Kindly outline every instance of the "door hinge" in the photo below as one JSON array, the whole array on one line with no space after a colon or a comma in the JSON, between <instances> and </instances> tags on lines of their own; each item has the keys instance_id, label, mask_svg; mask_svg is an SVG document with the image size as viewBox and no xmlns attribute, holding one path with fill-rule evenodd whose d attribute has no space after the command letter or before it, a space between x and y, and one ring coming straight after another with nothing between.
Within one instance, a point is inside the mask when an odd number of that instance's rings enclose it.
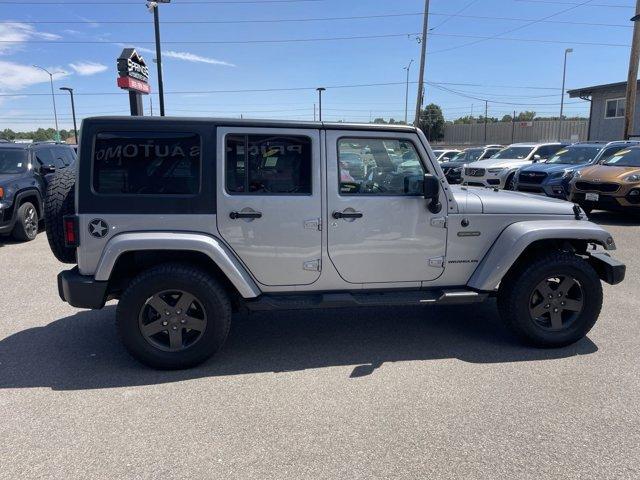
<instances>
[{"instance_id":1,"label":"door hinge","mask_svg":"<svg viewBox=\"0 0 640 480\"><path fill-rule=\"evenodd\" d=\"M432 267L437 267L442 268L444 265L444 257L436 257L434 258L430 258L428 261L429 266Z\"/></svg>"},{"instance_id":2,"label":"door hinge","mask_svg":"<svg viewBox=\"0 0 640 480\"><path fill-rule=\"evenodd\" d=\"M316 219L305 220L304 223L304 227L305 229L309 229L321 231L322 229L322 224L320 219L316 217Z\"/></svg>"},{"instance_id":3,"label":"door hinge","mask_svg":"<svg viewBox=\"0 0 640 480\"><path fill-rule=\"evenodd\" d=\"M431 219L430 224L431 226L441 228L446 228L447 226L447 218L445 217L435 217Z\"/></svg>"},{"instance_id":4,"label":"door hinge","mask_svg":"<svg viewBox=\"0 0 640 480\"><path fill-rule=\"evenodd\" d=\"M321 260L319 259L314 259L316 260L307 261L303 263L303 270L310 271L321 271Z\"/></svg>"}]
</instances>

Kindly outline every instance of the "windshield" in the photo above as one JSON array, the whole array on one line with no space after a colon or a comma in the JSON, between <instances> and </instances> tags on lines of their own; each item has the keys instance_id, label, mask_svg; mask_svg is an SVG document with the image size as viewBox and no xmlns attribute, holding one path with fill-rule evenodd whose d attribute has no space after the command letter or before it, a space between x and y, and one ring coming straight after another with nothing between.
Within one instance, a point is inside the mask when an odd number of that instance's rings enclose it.
<instances>
[{"instance_id":1,"label":"windshield","mask_svg":"<svg viewBox=\"0 0 640 480\"><path fill-rule=\"evenodd\" d=\"M547 161L548 164L571 164L575 165L588 163L592 161L601 150L602 146L571 146L564 149L559 150L552 158Z\"/></svg>"},{"instance_id":2,"label":"windshield","mask_svg":"<svg viewBox=\"0 0 640 480\"><path fill-rule=\"evenodd\" d=\"M628 149L622 150L618 152L613 156L603 162L603 165L619 166L624 167L640 167L640 148L634 148L632 149Z\"/></svg>"},{"instance_id":3,"label":"windshield","mask_svg":"<svg viewBox=\"0 0 640 480\"><path fill-rule=\"evenodd\" d=\"M483 151L483 149L469 149L459 153L449 161L452 162L474 162L479 158Z\"/></svg>"},{"instance_id":4,"label":"windshield","mask_svg":"<svg viewBox=\"0 0 640 480\"><path fill-rule=\"evenodd\" d=\"M523 159L529 156L533 149L533 147L508 147L501 150L490 158L515 159Z\"/></svg>"},{"instance_id":5,"label":"windshield","mask_svg":"<svg viewBox=\"0 0 640 480\"><path fill-rule=\"evenodd\" d=\"M27 151L16 149L0 149L0 174L13 174L25 172L27 168Z\"/></svg>"}]
</instances>

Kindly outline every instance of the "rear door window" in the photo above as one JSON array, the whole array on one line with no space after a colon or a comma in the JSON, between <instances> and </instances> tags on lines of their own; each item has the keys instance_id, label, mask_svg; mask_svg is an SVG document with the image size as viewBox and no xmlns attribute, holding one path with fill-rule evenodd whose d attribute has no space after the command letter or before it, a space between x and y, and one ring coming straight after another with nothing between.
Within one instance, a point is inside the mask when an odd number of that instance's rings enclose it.
<instances>
[{"instance_id":1,"label":"rear door window","mask_svg":"<svg viewBox=\"0 0 640 480\"><path fill-rule=\"evenodd\" d=\"M104 132L96 134L93 152L93 189L97 194L118 195L194 195L200 191L201 152L201 142L199 134L184 132L175 133L167 132Z\"/></svg>"},{"instance_id":2,"label":"rear door window","mask_svg":"<svg viewBox=\"0 0 640 480\"><path fill-rule=\"evenodd\" d=\"M312 162L311 139L303 136L253 135L228 135L226 139L226 190L231 194L267 195L271 194L284 195L311 195L311 179Z\"/></svg>"}]
</instances>

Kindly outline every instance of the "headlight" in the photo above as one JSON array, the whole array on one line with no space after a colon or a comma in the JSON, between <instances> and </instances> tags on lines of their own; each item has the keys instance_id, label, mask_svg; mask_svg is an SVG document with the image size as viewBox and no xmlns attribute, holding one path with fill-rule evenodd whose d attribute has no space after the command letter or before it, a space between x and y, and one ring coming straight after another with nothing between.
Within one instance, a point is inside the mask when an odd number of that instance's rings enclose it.
<instances>
[{"instance_id":1,"label":"headlight","mask_svg":"<svg viewBox=\"0 0 640 480\"><path fill-rule=\"evenodd\" d=\"M562 178L565 179L569 179L573 178L576 173L576 171L574 170L565 170L562 174Z\"/></svg>"},{"instance_id":2,"label":"headlight","mask_svg":"<svg viewBox=\"0 0 640 480\"><path fill-rule=\"evenodd\" d=\"M500 173L506 169L503 168L489 168L487 171L492 174L496 174Z\"/></svg>"},{"instance_id":3,"label":"headlight","mask_svg":"<svg viewBox=\"0 0 640 480\"><path fill-rule=\"evenodd\" d=\"M582 174L583 173L579 170L576 170L573 174L571 178L574 179L580 178Z\"/></svg>"},{"instance_id":4,"label":"headlight","mask_svg":"<svg viewBox=\"0 0 640 480\"><path fill-rule=\"evenodd\" d=\"M629 182L639 182L640 180L640 174L633 174L629 176L624 179Z\"/></svg>"}]
</instances>

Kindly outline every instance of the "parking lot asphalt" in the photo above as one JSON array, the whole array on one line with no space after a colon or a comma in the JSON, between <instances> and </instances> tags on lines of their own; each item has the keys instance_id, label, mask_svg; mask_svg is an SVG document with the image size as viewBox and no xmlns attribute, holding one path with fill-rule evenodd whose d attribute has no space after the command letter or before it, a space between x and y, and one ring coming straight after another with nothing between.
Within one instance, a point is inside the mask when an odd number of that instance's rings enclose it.
<instances>
[{"instance_id":1,"label":"parking lot asphalt","mask_svg":"<svg viewBox=\"0 0 640 480\"><path fill-rule=\"evenodd\" d=\"M567 349L541 350L520 346L500 324L493 301L479 306L365 309L275 313L235 317L228 343L217 357L192 370L173 372L154 371L131 360L115 336L113 304L100 311L76 310L58 299L55 276L63 267L50 253L44 232L33 242L20 244L0 238L0 309L0 479L47 478L193 478L226 479L493 478L539 479L544 478L640 478L640 295L639 220L629 220L625 215L597 212L591 218L610 229L620 249L614 255L627 264L627 278L620 286L605 286L605 304L599 321L587 338Z\"/></svg>"}]
</instances>

